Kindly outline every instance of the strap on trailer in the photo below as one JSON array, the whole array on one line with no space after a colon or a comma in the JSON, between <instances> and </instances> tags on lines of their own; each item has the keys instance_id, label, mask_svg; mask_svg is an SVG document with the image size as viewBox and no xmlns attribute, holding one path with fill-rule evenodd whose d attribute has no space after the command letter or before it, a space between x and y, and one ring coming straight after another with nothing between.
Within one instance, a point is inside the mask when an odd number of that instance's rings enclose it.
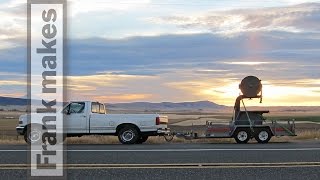
<instances>
[{"instance_id":1,"label":"strap on trailer","mask_svg":"<svg viewBox=\"0 0 320 180\"><path fill-rule=\"evenodd\" d=\"M243 99L241 100L245 110L246 114L247 115L250 126L251 131L254 132L253 125L252 127L252 122L246 107Z\"/></svg>"}]
</instances>

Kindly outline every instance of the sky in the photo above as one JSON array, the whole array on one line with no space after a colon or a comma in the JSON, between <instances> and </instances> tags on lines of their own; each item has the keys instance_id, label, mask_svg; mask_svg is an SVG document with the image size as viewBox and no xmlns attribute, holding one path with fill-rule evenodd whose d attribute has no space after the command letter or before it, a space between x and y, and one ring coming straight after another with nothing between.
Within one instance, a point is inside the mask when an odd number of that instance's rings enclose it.
<instances>
[{"instance_id":1,"label":"sky","mask_svg":"<svg viewBox=\"0 0 320 180\"><path fill-rule=\"evenodd\" d=\"M68 92L68 100L95 100L108 103L145 101L152 102L176 102L208 100L219 104L232 106L239 93L238 85L245 76L254 75L260 78L264 86L264 106L320 106L320 1L304 0L280 0L276 1L266 0L226 0L222 1L206 0L129 0L90 0L68 0L68 52L66 61L68 66L66 74L68 81L66 85ZM27 47L26 41L27 13L25 0L0 0L0 72L0 96L17 97L26 97ZM258 101L250 101L249 104L258 105Z\"/></svg>"}]
</instances>

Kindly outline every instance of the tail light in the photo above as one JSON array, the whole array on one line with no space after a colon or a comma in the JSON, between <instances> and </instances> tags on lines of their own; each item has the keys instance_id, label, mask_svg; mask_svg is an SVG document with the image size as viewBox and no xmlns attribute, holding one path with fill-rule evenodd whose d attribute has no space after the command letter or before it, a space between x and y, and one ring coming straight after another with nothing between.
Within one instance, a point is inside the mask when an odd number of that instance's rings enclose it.
<instances>
[{"instance_id":1,"label":"tail light","mask_svg":"<svg viewBox=\"0 0 320 180\"><path fill-rule=\"evenodd\" d=\"M160 125L160 117L156 117L156 125Z\"/></svg>"}]
</instances>

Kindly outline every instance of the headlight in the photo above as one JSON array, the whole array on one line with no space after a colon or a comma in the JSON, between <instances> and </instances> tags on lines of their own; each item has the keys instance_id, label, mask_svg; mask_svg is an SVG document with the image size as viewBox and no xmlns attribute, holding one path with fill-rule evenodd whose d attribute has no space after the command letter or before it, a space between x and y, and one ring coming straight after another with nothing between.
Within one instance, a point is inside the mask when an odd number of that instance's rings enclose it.
<instances>
[{"instance_id":1,"label":"headlight","mask_svg":"<svg viewBox=\"0 0 320 180\"><path fill-rule=\"evenodd\" d=\"M25 117L21 116L19 118L19 124L23 124L24 118Z\"/></svg>"}]
</instances>

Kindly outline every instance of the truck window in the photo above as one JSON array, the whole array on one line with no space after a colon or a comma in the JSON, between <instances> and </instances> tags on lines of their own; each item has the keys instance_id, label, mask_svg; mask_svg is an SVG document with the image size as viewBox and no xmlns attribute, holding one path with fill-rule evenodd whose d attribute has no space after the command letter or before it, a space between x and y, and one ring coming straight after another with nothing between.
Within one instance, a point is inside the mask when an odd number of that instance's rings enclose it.
<instances>
[{"instance_id":1,"label":"truck window","mask_svg":"<svg viewBox=\"0 0 320 180\"><path fill-rule=\"evenodd\" d=\"M100 104L100 114L105 114L105 106L102 104Z\"/></svg>"},{"instance_id":2,"label":"truck window","mask_svg":"<svg viewBox=\"0 0 320 180\"><path fill-rule=\"evenodd\" d=\"M92 113L105 114L105 109L103 104L99 103L92 103Z\"/></svg>"},{"instance_id":3,"label":"truck window","mask_svg":"<svg viewBox=\"0 0 320 180\"><path fill-rule=\"evenodd\" d=\"M100 112L100 108L98 103L92 103L92 113L99 113Z\"/></svg>"},{"instance_id":4,"label":"truck window","mask_svg":"<svg viewBox=\"0 0 320 180\"><path fill-rule=\"evenodd\" d=\"M73 102L71 103L64 109L63 113L67 114L78 113L83 113L85 108L85 103L81 102Z\"/></svg>"}]
</instances>

